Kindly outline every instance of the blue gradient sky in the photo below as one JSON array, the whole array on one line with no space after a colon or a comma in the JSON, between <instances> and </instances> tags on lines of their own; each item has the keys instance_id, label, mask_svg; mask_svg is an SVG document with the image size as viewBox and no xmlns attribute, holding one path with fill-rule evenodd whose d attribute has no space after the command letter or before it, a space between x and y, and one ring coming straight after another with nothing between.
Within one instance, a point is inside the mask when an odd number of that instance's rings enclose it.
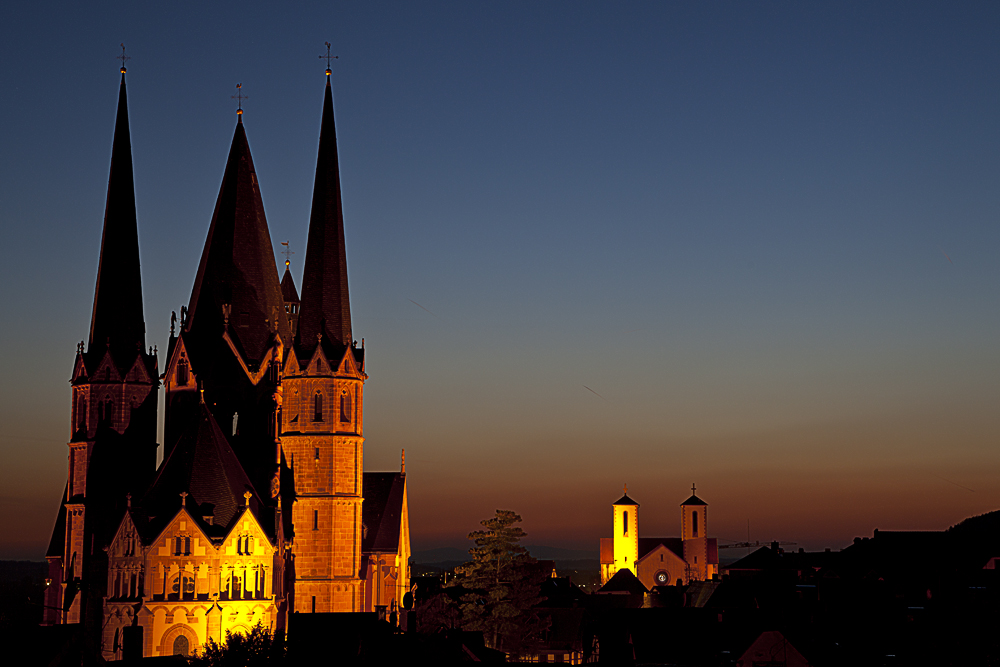
<instances>
[{"instance_id":1,"label":"blue gradient sky","mask_svg":"<svg viewBox=\"0 0 1000 667\"><path fill-rule=\"evenodd\" d=\"M118 83L117 44L129 47L128 86L148 342L166 348L170 312L187 303L232 136L237 81L248 95L245 122L274 243L290 240L296 279L301 275L322 101L324 40L335 44L334 79L355 332L368 347L366 469L393 469L406 447L413 548L455 545L497 506L521 512L530 542L596 550L624 481L641 505L641 534L677 534L680 503L694 480L711 507L709 533L730 539L779 539L837 548L876 527L937 529L1000 506L1000 123L1000 6L995 3L291 3L279 11L266 2L129 5L120 3L6 4L0 9L0 222L4 241L0 387L0 557L42 557L65 479L73 347L88 331L100 242Z\"/></svg>"}]
</instances>

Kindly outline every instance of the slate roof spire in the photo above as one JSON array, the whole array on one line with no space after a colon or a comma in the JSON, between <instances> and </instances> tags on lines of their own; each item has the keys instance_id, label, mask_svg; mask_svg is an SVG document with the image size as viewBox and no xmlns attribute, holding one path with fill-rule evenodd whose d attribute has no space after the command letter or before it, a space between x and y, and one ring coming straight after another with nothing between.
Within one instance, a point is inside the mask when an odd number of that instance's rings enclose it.
<instances>
[{"instance_id":1,"label":"slate roof spire","mask_svg":"<svg viewBox=\"0 0 1000 667\"><path fill-rule=\"evenodd\" d=\"M301 307L298 325L298 340L301 347L310 351L315 348L318 334L334 339L343 346L352 346L352 336L341 190L335 122L329 68L327 75L316 172L301 294Z\"/></svg>"},{"instance_id":2,"label":"slate roof spire","mask_svg":"<svg viewBox=\"0 0 1000 667\"><path fill-rule=\"evenodd\" d=\"M133 172L126 93L125 68L122 69L101 248L88 348L88 353L102 353L108 344L114 357L124 363L134 360L136 354L145 349L145 336Z\"/></svg>"},{"instance_id":3,"label":"slate roof spire","mask_svg":"<svg viewBox=\"0 0 1000 667\"><path fill-rule=\"evenodd\" d=\"M292 340L290 327L286 316L270 237L259 187L242 119L240 113L219 194L192 292L185 332L190 343L204 350L211 349L227 330L250 362L260 362L275 332L288 345Z\"/></svg>"}]
</instances>

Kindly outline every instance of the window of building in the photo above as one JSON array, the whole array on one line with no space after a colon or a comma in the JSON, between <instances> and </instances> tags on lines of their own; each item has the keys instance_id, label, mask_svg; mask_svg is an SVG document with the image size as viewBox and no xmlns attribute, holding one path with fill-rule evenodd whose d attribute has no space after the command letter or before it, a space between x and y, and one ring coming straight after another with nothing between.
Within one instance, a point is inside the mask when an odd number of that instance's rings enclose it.
<instances>
[{"instance_id":1,"label":"window of building","mask_svg":"<svg viewBox=\"0 0 1000 667\"><path fill-rule=\"evenodd\" d=\"M320 448L316 447L315 450L315 459L317 462L320 458Z\"/></svg>"},{"instance_id":2,"label":"window of building","mask_svg":"<svg viewBox=\"0 0 1000 667\"><path fill-rule=\"evenodd\" d=\"M173 577L169 590L171 595L170 599L176 600L179 599L193 599L195 591L195 582L193 574L186 572L180 572Z\"/></svg>"},{"instance_id":3,"label":"window of building","mask_svg":"<svg viewBox=\"0 0 1000 667\"><path fill-rule=\"evenodd\" d=\"M693 528L692 537L698 537L699 529L698 516L698 512L696 511L692 513L692 530Z\"/></svg>"},{"instance_id":4,"label":"window of building","mask_svg":"<svg viewBox=\"0 0 1000 667\"><path fill-rule=\"evenodd\" d=\"M311 603L312 601L312 613L316 613L316 597L312 595Z\"/></svg>"},{"instance_id":5,"label":"window of building","mask_svg":"<svg viewBox=\"0 0 1000 667\"><path fill-rule=\"evenodd\" d=\"M323 397L321 392L317 391L314 397L314 411L313 422L323 422Z\"/></svg>"},{"instance_id":6,"label":"window of building","mask_svg":"<svg viewBox=\"0 0 1000 667\"><path fill-rule=\"evenodd\" d=\"M179 386L186 386L188 382L188 372L189 370L188 363L185 359L181 359L178 363L176 371L176 384Z\"/></svg>"},{"instance_id":7,"label":"window of building","mask_svg":"<svg viewBox=\"0 0 1000 667\"><path fill-rule=\"evenodd\" d=\"M345 389L341 394L340 409L341 413L340 418L340 422L350 422L351 420L352 405L351 396L348 390Z\"/></svg>"},{"instance_id":8,"label":"window of building","mask_svg":"<svg viewBox=\"0 0 1000 667\"><path fill-rule=\"evenodd\" d=\"M628 535L628 520L629 516L627 511L623 513L623 535Z\"/></svg>"},{"instance_id":9,"label":"window of building","mask_svg":"<svg viewBox=\"0 0 1000 667\"><path fill-rule=\"evenodd\" d=\"M314 523L313 530L318 530L318 510L314 510Z\"/></svg>"}]
</instances>

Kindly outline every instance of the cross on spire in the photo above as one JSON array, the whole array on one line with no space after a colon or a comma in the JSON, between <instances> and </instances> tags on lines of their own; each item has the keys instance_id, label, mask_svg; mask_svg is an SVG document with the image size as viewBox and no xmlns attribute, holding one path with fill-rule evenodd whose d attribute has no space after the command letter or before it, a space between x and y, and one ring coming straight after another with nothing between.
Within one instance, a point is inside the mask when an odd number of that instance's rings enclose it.
<instances>
[{"instance_id":1,"label":"cross on spire","mask_svg":"<svg viewBox=\"0 0 1000 667\"><path fill-rule=\"evenodd\" d=\"M290 255L295 253L290 250L289 242L288 241L284 242L281 242L281 245L286 247L282 252L286 258L285 262L286 268L290 266Z\"/></svg>"},{"instance_id":2,"label":"cross on spire","mask_svg":"<svg viewBox=\"0 0 1000 667\"><path fill-rule=\"evenodd\" d=\"M120 70L122 74L126 73L125 63L132 58L126 54L125 44L121 43L120 45L123 52L118 56L115 57L121 61L121 70Z\"/></svg>"},{"instance_id":3,"label":"cross on spire","mask_svg":"<svg viewBox=\"0 0 1000 667\"><path fill-rule=\"evenodd\" d=\"M694 483L692 483L692 495L695 495L696 487Z\"/></svg>"},{"instance_id":4,"label":"cross on spire","mask_svg":"<svg viewBox=\"0 0 1000 667\"><path fill-rule=\"evenodd\" d=\"M238 108L237 115L242 117L242 102L244 99L248 99L248 97L242 93L242 83L236 84L237 91L236 95L231 96L231 99L238 99Z\"/></svg>"},{"instance_id":5,"label":"cross on spire","mask_svg":"<svg viewBox=\"0 0 1000 667\"><path fill-rule=\"evenodd\" d=\"M331 49L331 45L329 42L325 42L327 49L326 55L320 55L319 58L327 60L327 66L326 73L328 77L332 74L332 70L330 68L332 58L333 59L337 59L340 57L336 55L331 55L330 51Z\"/></svg>"}]
</instances>

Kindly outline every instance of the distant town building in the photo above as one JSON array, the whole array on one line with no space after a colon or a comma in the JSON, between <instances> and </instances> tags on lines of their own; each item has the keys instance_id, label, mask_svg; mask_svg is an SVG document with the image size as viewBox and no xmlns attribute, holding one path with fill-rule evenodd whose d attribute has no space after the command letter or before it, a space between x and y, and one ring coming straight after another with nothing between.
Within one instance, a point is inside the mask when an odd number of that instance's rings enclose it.
<instances>
[{"instance_id":1,"label":"distant town building","mask_svg":"<svg viewBox=\"0 0 1000 667\"><path fill-rule=\"evenodd\" d=\"M172 320L165 367L160 373L156 349L146 347L125 74L123 66L97 284L88 343L78 346L73 372L68 478L48 552L49 575L44 624L83 624L88 661L119 659L139 636L143 656L192 655L208 640L224 641L228 631L244 632L258 623L271 630L284 630L290 614L377 611L392 619L409 587L409 533L405 462L399 472L363 473L365 352L352 335L337 147L329 69L327 75L301 300L287 267L280 283L241 110L189 304ZM161 383L165 391L163 461L157 469L157 398Z\"/></svg>"},{"instance_id":2,"label":"distant town building","mask_svg":"<svg viewBox=\"0 0 1000 667\"><path fill-rule=\"evenodd\" d=\"M718 572L718 539L708 537L707 503L700 499L692 485L692 495L681 504L681 534L680 538L639 537L638 504L628 496L626 487L624 495L613 504L613 538L600 538L601 586L611 581L615 574L624 569L629 570L648 591L656 586L683 585L695 581L711 580Z\"/></svg>"}]
</instances>

